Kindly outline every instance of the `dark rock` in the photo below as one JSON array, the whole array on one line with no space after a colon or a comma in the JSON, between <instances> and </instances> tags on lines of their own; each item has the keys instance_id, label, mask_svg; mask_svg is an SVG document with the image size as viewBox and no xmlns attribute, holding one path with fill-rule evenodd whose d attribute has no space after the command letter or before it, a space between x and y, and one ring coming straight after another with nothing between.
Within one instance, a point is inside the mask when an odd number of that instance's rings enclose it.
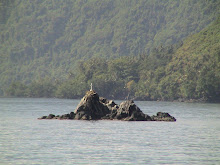
<instances>
[{"instance_id":1,"label":"dark rock","mask_svg":"<svg viewBox=\"0 0 220 165\"><path fill-rule=\"evenodd\" d=\"M74 119L75 118L75 114L76 113L72 112L70 114L70 119Z\"/></svg>"},{"instance_id":2,"label":"dark rock","mask_svg":"<svg viewBox=\"0 0 220 165\"><path fill-rule=\"evenodd\" d=\"M109 101L105 98L101 97L99 97L100 102L104 103L105 104L109 103L107 102Z\"/></svg>"},{"instance_id":3,"label":"dark rock","mask_svg":"<svg viewBox=\"0 0 220 165\"><path fill-rule=\"evenodd\" d=\"M128 100L130 101L125 101L121 103L117 111L116 110L116 114L115 118L119 120L132 121L150 121L152 120L150 116L146 115L140 110L138 106L136 106L132 100Z\"/></svg>"},{"instance_id":4,"label":"dark rock","mask_svg":"<svg viewBox=\"0 0 220 165\"><path fill-rule=\"evenodd\" d=\"M101 119L106 120L114 120L135 121L176 121L176 119L167 113L162 112L158 112L156 116L149 117L151 116L148 115L143 113L138 106L134 104L133 100L128 100L123 102L118 106L113 100L109 100L105 98L101 97L94 91L88 91L84 97L81 100L74 112L70 112L70 114L65 114L60 116L56 116L52 114L38 118L41 119L51 119L70 120L74 119L79 120L97 120Z\"/></svg>"},{"instance_id":5,"label":"dark rock","mask_svg":"<svg viewBox=\"0 0 220 165\"><path fill-rule=\"evenodd\" d=\"M56 116L54 114L50 114L45 118L48 119L52 119Z\"/></svg>"},{"instance_id":6,"label":"dark rock","mask_svg":"<svg viewBox=\"0 0 220 165\"><path fill-rule=\"evenodd\" d=\"M39 118L37 119L46 119L47 117L48 116L43 116Z\"/></svg>"},{"instance_id":7,"label":"dark rock","mask_svg":"<svg viewBox=\"0 0 220 165\"><path fill-rule=\"evenodd\" d=\"M53 118L54 119L60 119L60 116L58 115Z\"/></svg>"},{"instance_id":8,"label":"dark rock","mask_svg":"<svg viewBox=\"0 0 220 165\"><path fill-rule=\"evenodd\" d=\"M70 119L70 114L65 114L63 115L62 115L58 118L61 119Z\"/></svg>"},{"instance_id":9,"label":"dark rock","mask_svg":"<svg viewBox=\"0 0 220 165\"><path fill-rule=\"evenodd\" d=\"M152 121L176 121L176 119L168 113L162 112L158 112L156 116L154 116L150 117L154 120Z\"/></svg>"},{"instance_id":10,"label":"dark rock","mask_svg":"<svg viewBox=\"0 0 220 165\"><path fill-rule=\"evenodd\" d=\"M79 119L86 120L96 120L100 119L108 114L110 110L104 102L106 101L104 100L100 101L99 96L96 92L92 91L88 91L84 97L83 97L75 110L75 115L76 113L75 119L81 120Z\"/></svg>"},{"instance_id":11,"label":"dark rock","mask_svg":"<svg viewBox=\"0 0 220 165\"><path fill-rule=\"evenodd\" d=\"M68 119L74 119L75 115L74 112L69 113L71 114L65 114L60 116L58 115L56 116L52 114L50 114L47 116L43 116L40 118L37 119L61 119L59 120Z\"/></svg>"},{"instance_id":12,"label":"dark rock","mask_svg":"<svg viewBox=\"0 0 220 165\"><path fill-rule=\"evenodd\" d=\"M111 110L119 108L118 107L118 106L113 100L109 100L105 98L101 97L99 99L101 103L102 103L108 107L110 111Z\"/></svg>"},{"instance_id":13,"label":"dark rock","mask_svg":"<svg viewBox=\"0 0 220 165\"><path fill-rule=\"evenodd\" d=\"M72 112L69 114L65 114L60 116L59 115L57 119L66 120L68 119L71 120L75 118L75 114L76 113Z\"/></svg>"},{"instance_id":14,"label":"dark rock","mask_svg":"<svg viewBox=\"0 0 220 165\"><path fill-rule=\"evenodd\" d=\"M118 105L112 100L111 100L107 102L107 106L114 107Z\"/></svg>"}]
</instances>

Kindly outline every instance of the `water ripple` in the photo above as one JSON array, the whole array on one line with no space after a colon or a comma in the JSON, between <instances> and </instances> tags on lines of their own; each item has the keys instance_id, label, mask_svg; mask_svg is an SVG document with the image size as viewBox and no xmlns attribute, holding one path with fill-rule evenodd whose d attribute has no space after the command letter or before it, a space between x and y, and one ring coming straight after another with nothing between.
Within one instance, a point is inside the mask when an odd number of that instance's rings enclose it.
<instances>
[{"instance_id":1,"label":"water ripple","mask_svg":"<svg viewBox=\"0 0 220 165\"><path fill-rule=\"evenodd\" d=\"M138 106L146 113L152 115L159 111L166 111L177 118L177 122L134 122L112 121L79 121L57 120L36 120L37 117L51 113L57 114L61 114L73 111L79 100L40 99L0 99L0 120L0 164L218 164L220 161L220 123L219 119L220 113L219 108L220 104L194 104L161 102L137 102Z\"/></svg>"}]
</instances>

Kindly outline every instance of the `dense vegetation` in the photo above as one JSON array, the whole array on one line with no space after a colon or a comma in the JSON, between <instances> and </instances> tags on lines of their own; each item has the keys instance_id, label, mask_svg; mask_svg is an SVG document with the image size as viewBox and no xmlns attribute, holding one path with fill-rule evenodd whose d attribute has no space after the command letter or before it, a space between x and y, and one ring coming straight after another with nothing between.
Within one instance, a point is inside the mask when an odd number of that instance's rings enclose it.
<instances>
[{"instance_id":1,"label":"dense vegetation","mask_svg":"<svg viewBox=\"0 0 220 165\"><path fill-rule=\"evenodd\" d=\"M162 47L153 50L149 56L145 54L137 56L122 57L109 60L102 58L93 58L85 62L82 61L78 63L78 74L69 73L67 80L63 82L56 81L48 84L49 80L44 79L37 82L34 82L27 86L19 82L13 83L7 91L9 95L39 97L54 97L77 98L81 97L85 91L89 89L89 84L92 82L96 91L101 95L110 98L114 98L123 99L127 97L145 100L178 100L176 99L188 100L193 99L203 101L219 101L220 95L220 16L219 19L210 26L197 34L187 38L184 42L172 46Z\"/></svg>"},{"instance_id":2,"label":"dense vegetation","mask_svg":"<svg viewBox=\"0 0 220 165\"><path fill-rule=\"evenodd\" d=\"M0 43L0 93L8 96L35 97L54 97L77 98L82 96L89 87L90 82L94 83L94 88L103 96L114 98L123 98L128 97L149 100L175 100L179 98L190 99L216 100L219 95L219 20L203 31L188 38L182 43L176 44L182 39L193 33L198 32L219 16L220 1L216 0L205 1L201 0L165 1L153 0L107 0L103 1L93 0L60 1L2 0L0 4Z\"/></svg>"}]
</instances>

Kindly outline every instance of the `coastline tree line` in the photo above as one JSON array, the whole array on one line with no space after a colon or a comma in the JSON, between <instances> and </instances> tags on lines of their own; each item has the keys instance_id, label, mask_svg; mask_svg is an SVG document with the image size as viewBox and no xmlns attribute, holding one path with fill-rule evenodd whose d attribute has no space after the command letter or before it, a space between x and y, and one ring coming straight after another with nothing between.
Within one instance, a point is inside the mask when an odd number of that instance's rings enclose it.
<instances>
[{"instance_id":1,"label":"coastline tree line","mask_svg":"<svg viewBox=\"0 0 220 165\"><path fill-rule=\"evenodd\" d=\"M21 82L13 82L7 90L7 96L26 97L47 97L70 98L79 98L83 96L86 90L88 90L90 83L93 83L95 90L102 96L117 99L125 99L125 98L141 100L167 100L171 101L176 100L190 100L190 99L202 101L219 101L220 95L220 29L218 28L220 25L220 16L212 25L198 33L189 37L183 42L175 45L164 47L161 46L152 50L150 55L142 54L138 56L126 56L112 59L98 58L92 58L86 61L79 61L77 65L77 71L67 73L66 79L61 81L48 78L33 82L28 85L26 85Z\"/></svg>"},{"instance_id":2,"label":"coastline tree line","mask_svg":"<svg viewBox=\"0 0 220 165\"><path fill-rule=\"evenodd\" d=\"M166 1L154 0L137 0L119 1L111 0L105 1L93 0L83 1L79 0L69 1L50 1L2 0L0 6L0 96L17 97L47 97L70 98L80 98L93 82L96 91L101 95L109 98L120 99L126 98L144 100L191 100L218 101L220 90L220 66L219 61L220 57L220 45L219 18L212 25L201 31L205 27L219 16L220 1L214 0L207 1L197 0L176 1L170 0ZM183 39L183 43L172 45ZM187 38L190 34L196 34Z\"/></svg>"},{"instance_id":3,"label":"coastline tree line","mask_svg":"<svg viewBox=\"0 0 220 165\"><path fill-rule=\"evenodd\" d=\"M190 35L200 31L217 18L220 12L220 0L183 0L169 0L165 1L157 0L107 0L103 1L97 0L70 0L62 1L52 0L48 1L18 0L0 0L0 7L0 96L4 96L6 90L12 82L16 86L20 83L28 86L31 90L25 92L27 96L46 96L46 94L39 94L32 92L37 86L42 84L42 82L56 86L55 93L50 95L58 96L62 83L66 83L74 76L76 80L80 74L84 75L83 70L79 70L79 60L88 64L88 59L96 57L107 58L108 67L113 67L110 61L128 65L124 62L119 62L120 57L127 56L147 56L155 47L160 50L160 45L166 46L175 44ZM126 66L116 66L116 68L108 68L102 76L109 72L113 78L104 79L109 82L116 83L115 78L122 74L123 78L118 78L117 83L118 88L127 87L127 83L130 82L130 96L138 97L145 95L151 94L150 98L159 98L156 96L164 94L152 94L151 90L142 92L141 88L150 88L146 81L155 82L148 77L152 71L151 79L155 71L159 72L159 68L164 67L166 62L159 60L162 64L162 66L158 63L158 58L152 61L155 58L141 57L148 64L142 64L142 61L136 57L135 61L129 61L139 66L138 71L129 73L129 69L124 73L120 73L119 69L126 70ZM82 88L95 79L100 78L97 73L81 81ZM124 90L117 94L113 96L120 95L127 96L128 91ZM136 88L131 87L135 82ZM154 64L159 66L149 67ZM158 77L156 81L161 81ZM156 88L156 84L151 88ZM88 72L85 76L89 76ZM64 95L66 97L73 97Z\"/></svg>"}]
</instances>

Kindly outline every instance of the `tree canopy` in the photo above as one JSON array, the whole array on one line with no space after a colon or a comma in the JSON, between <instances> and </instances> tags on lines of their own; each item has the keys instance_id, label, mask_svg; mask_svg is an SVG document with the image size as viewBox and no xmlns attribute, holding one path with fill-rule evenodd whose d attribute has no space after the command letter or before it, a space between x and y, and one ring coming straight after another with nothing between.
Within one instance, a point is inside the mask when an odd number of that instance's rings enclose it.
<instances>
[{"instance_id":1,"label":"tree canopy","mask_svg":"<svg viewBox=\"0 0 220 165\"><path fill-rule=\"evenodd\" d=\"M147 100L174 100L179 98L192 99L212 99L218 97L219 87L219 19L205 30L201 30L219 16L220 1L214 0L207 1L199 0L169 1L149 0L106 0L102 1L92 0L59 1L55 0L44 1L20 0L1 0L0 5L0 50L0 94L21 96L24 89L23 96L30 97L58 97L75 98L80 97L89 86L89 82L94 82L96 88L101 94L116 98L130 97ZM13 91L13 89L20 89L20 91ZM36 89L40 89L37 94Z\"/></svg>"}]
</instances>

